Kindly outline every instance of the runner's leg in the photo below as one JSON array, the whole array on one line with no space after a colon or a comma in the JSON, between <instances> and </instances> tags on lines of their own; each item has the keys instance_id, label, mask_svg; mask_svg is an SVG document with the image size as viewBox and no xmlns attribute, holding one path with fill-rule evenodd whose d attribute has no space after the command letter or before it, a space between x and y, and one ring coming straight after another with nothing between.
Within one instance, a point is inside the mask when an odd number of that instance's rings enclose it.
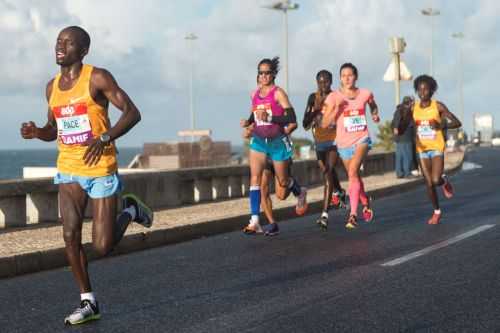
<instances>
[{"instance_id":1,"label":"runner's leg","mask_svg":"<svg viewBox=\"0 0 500 333\"><path fill-rule=\"evenodd\" d=\"M87 293L91 291L91 286L87 268L88 268L87 259L83 249L81 241L82 237L82 226L86 205L87 205L88 197L78 183L70 183L68 184L59 184L59 193L60 209L63 225L63 236L65 244L65 250L68 261L81 293Z\"/></svg>"},{"instance_id":2,"label":"runner's leg","mask_svg":"<svg viewBox=\"0 0 500 333\"><path fill-rule=\"evenodd\" d=\"M419 160L421 169L423 174L426 186L427 192L433 206L434 210L439 210L439 203L435 187L433 183L432 177L433 165L431 158L420 158Z\"/></svg>"},{"instance_id":3,"label":"runner's leg","mask_svg":"<svg viewBox=\"0 0 500 333\"><path fill-rule=\"evenodd\" d=\"M348 174L349 184L350 207L350 214L356 216L357 216L357 210L359 201L361 196L363 196L363 200L367 200L366 193L362 193L362 187L359 172L361 164L369 149L368 144L361 144L356 147L354 155L350 160L343 161Z\"/></svg>"},{"instance_id":4,"label":"runner's leg","mask_svg":"<svg viewBox=\"0 0 500 333\"><path fill-rule=\"evenodd\" d=\"M269 223L275 223L272 211L272 201L270 195L270 185L273 178L273 174L270 170L266 168L262 173L261 188L261 205L265 215Z\"/></svg>"}]
</instances>

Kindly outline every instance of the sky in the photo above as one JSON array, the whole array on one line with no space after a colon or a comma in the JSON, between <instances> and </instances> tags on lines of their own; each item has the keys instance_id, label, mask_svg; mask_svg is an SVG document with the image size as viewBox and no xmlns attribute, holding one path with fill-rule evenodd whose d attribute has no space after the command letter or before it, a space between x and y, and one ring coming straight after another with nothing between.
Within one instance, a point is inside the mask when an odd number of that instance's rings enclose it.
<instances>
[{"instance_id":1,"label":"sky","mask_svg":"<svg viewBox=\"0 0 500 333\"><path fill-rule=\"evenodd\" d=\"M274 0L141 0L57 0L47 1L25 0L0 0L0 95L2 112L0 149L49 148L55 144L22 139L19 133L20 123L31 120L41 127L45 124L47 115L45 85L59 70L55 62L54 45L59 31L68 25L80 25L90 33L92 40L90 51L84 62L109 70L142 112L142 121L130 132L118 141L119 146L140 147L144 143L183 140L177 136L177 131L190 128L189 99L189 76L193 68L193 99L196 128L212 130L214 140L230 141L237 146L242 143L239 120L248 117L251 91L255 89L256 65L261 59L284 55L283 28L283 13L262 8ZM459 72L463 70L464 128L470 134L473 113L497 113L496 83L500 75L500 45L497 41L500 30L500 2L493 0L424 0L420 1L386 0L295 0L300 9L288 12L289 34L289 96L300 120L303 115L307 96L316 89L315 74L323 68L334 73L334 87L338 87L338 69L343 62L353 62L359 69L358 86L373 90L383 120L391 120L394 109L394 83L382 81L382 77L390 62L389 37L402 36L407 44L402 59L415 77L429 72L431 44L433 49L434 75L439 85L436 97L459 117ZM434 18L434 32L431 40L431 18L421 15L420 10L429 7L437 8L441 14ZM413 95L412 81L401 83L401 95ZM193 32L198 38L189 45L184 36ZM110 108L111 119L115 122L121 111ZM311 138L311 134L297 129L296 136ZM465 37L461 41L450 36L461 31ZM282 86L283 72L277 77L277 84ZM459 66L460 48L463 56L463 65ZM377 128L370 126L374 137ZM497 115L496 128L500 125Z\"/></svg>"}]
</instances>

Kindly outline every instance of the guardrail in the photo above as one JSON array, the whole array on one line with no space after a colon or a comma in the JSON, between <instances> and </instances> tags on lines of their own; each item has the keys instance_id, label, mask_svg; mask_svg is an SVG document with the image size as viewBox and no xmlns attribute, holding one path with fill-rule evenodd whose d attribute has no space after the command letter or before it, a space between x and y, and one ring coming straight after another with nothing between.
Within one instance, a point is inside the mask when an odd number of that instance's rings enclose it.
<instances>
[{"instance_id":1,"label":"guardrail","mask_svg":"<svg viewBox=\"0 0 500 333\"><path fill-rule=\"evenodd\" d=\"M122 175L125 187L125 192L131 192L137 194L155 210L210 201L215 201L242 197L248 195L249 181L249 169L247 165L215 167L172 170L166 171L156 170ZM41 225L48 222L57 222L59 218L58 195L58 189L51 178L35 178L0 181L0 229L5 228ZM295 161L292 168L293 175L301 184L309 186L320 183L322 178L315 160ZM394 153L375 153L368 155L363 167L363 175L382 173L394 170ZM345 173L343 167L337 166L341 179L345 179ZM87 218L92 215L90 203L86 212Z\"/></svg>"}]
</instances>

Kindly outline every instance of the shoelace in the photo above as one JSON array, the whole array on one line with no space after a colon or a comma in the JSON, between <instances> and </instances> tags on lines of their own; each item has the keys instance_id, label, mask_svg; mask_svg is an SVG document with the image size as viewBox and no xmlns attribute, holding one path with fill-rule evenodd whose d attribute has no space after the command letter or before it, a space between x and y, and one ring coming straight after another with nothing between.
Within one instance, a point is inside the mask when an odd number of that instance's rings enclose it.
<instances>
[{"instance_id":1,"label":"shoelace","mask_svg":"<svg viewBox=\"0 0 500 333\"><path fill-rule=\"evenodd\" d=\"M87 304L83 307L79 306L81 307L76 308L74 312L73 311L73 315L78 314L85 314L87 312L93 311L89 303L85 303Z\"/></svg>"}]
</instances>

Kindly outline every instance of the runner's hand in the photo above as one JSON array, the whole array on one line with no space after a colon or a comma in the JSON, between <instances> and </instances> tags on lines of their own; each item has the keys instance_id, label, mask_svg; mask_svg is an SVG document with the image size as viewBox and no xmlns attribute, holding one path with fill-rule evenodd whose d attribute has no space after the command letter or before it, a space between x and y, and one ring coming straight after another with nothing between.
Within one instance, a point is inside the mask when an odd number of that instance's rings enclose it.
<instances>
[{"instance_id":1,"label":"runner's hand","mask_svg":"<svg viewBox=\"0 0 500 333\"><path fill-rule=\"evenodd\" d=\"M22 125L20 130L21 136L25 139L30 139L37 138L37 131L38 129L33 121L30 121L26 123L22 123Z\"/></svg>"},{"instance_id":2,"label":"runner's hand","mask_svg":"<svg viewBox=\"0 0 500 333\"><path fill-rule=\"evenodd\" d=\"M252 125L245 127L243 131L243 135L242 135L244 139L247 139L251 137L252 132L254 128L254 124L250 124Z\"/></svg>"},{"instance_id":3,"label":"runner's hand","mask_svg":"<svg viewBox=\"0 0 500 333\"><path fill-rule=\"evenodd\" d=\"M429 126L434 130L438 130L442 129L442 127L440 123L433 119L429 121Z\"/></svg>"},{"instance_id":4,"label":"runner's hand","mask_svg":"<svg viewBox=\"0 0 500 333\"><path fill-rule=\"evenodd\" d=\"M379 113L374 113L376 114L372 114L372 120L376 123L380 122L380 118L378 114Z\"/></svg>"},{"instance_id":5,"label":"runner's hand","mask_svg":"<svg viewBox=\"0 0 500 333\"><path fill-rule=\"evenodd\" d=\"M83 157L84 160L86 165L89 166L97 165L104 151L104 149L106 145L107 144L103 142L97 137L98 138L93 138L89 139L85 145L88 146Z\"/></svg>"},{"instance_id":6,"label":"runner's hand","mask_svg":"<svg viewBox=\"0 0 500 333\"><path fill-rule=\"evenodd\" d=\"M248 120L244 119L241 119L240 122L240 126L243 128L247 127L249 124L248 125Z\"/></svg>"}]
</instances>

